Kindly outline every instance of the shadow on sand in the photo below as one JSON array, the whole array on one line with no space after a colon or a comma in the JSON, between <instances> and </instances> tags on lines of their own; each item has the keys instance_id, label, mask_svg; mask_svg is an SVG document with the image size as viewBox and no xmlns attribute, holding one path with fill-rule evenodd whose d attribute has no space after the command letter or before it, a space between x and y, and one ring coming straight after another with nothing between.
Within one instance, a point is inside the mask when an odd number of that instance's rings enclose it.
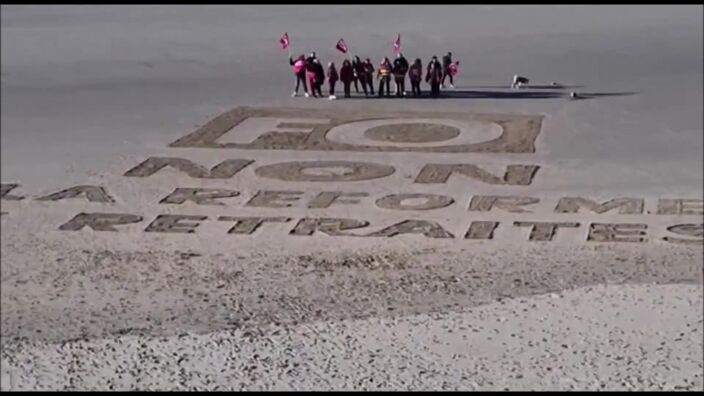
<instances>
[{"instance_id":1,"label":"shadow on sand","mask_svg":"<svg viewBox=\"0 0 704 396\"><path fill-rule=\"evenodd\" d=\"M371 95L365 98L364 94L352 94L351 98L346 98L342 95L337 96L337 100L362 99L547 99L570 98L569 94L565 92L542 92L530 91L530 88L520 90L500 91L493 90L489 91L479 90L457 90L453 89L441 91L440 97L436 98L431 97L428 91L423 91L421 97L415 97L410 94L404 97L397 97L392 92L391 96L380 97L377 95ZM611 92L583 93L579 92L577 97L571 100L583 100L601 97L634 95L636 92Z\"/></svg>"},{"instance_id":2,"label":"shadow on sand","mask_svg":"<svg viewBox=\"0 0 704 396\"><path fill-rule=\"evenodd\" d=\"M601 97L618 96L628 96L637 94L634 92L621 92L599 93L583 93L579 92L578 97L573 99L574 100L579 100L595 98Z\"/></svg>"},{"instance_id":3,"label":"shadow on sand","mask_svg":"<svg viewBox=\"0 0 704 396\"><path fill-rule=\"evenodd\" d=\"M552 89L557 90L570 89L583 88L583 85L568 85L558 84L552 85L529 85L523 88L527 90L535 89L544 90L548 90ZM491 86L487 85L488 86L468 86L465 88L472 89L511 89L511 85L495 85Z\"/></svg>"}]
</instances>

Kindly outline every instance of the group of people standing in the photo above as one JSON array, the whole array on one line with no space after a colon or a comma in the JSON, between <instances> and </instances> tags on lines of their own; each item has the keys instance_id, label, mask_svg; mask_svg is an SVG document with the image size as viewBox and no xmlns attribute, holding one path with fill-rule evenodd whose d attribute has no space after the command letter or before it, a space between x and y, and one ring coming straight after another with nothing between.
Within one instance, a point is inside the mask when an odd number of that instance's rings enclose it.
<instances>
[{"instance_id":1,"label":"group of people standing","mask_svg":"<svg viewBox=\"0 0 704 396\"><path fill-rule=\"evenodd\" d=\"M327 80L329 87L329 99L336 99L335 92L336 82L341 81L343 85L344 97L350 99L352 84L358 94L360 84L365 96L374 95L374 73L379 81L377 92L379 97L387 96L391 96L391 81L393 77L395 89L395 96L400 97L406 96L405 83L407 74L411 84L411 94L415 97L422 97L421 84L423 77L423 67L421 59L416 59L411 65L402 54L398 53L393 62L384 56L376 70L368 57L363 61L356 55L352 60L344 59L338 72L335 62L329 62L326 71L313 51L308 57L301 55L295 59L291 56L288 61L293 68L296 81L295 89L292 95L297 97L301 84L305 95L309 97L309 86L312 97L323 97L322 87ZM454 88L454 75L457 73L459 62L452 62L452 55L449 51L443 58L441 65L436 56L432 57L425 70L425 82L431 86L430 97L438 97L447 77L449 77L450 85Z\"/></svg>"}]
</instances>

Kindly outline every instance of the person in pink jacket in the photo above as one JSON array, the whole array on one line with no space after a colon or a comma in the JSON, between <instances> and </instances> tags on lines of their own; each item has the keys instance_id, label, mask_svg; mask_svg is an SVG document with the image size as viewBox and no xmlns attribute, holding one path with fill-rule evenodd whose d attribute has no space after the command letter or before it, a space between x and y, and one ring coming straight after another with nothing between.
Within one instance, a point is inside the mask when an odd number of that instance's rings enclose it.
<instances>
[{"instance_id":1,"label":"person in pink jacket","mask_svg":"<svg viewBox=\"0 0 704 396\"><path fill-rule=\"evenodd\" d=\"M292 67L296 80L295 90L292 95L294 97L298 95L299 88L302 83L305 96L308 97L309 96L307 88L306 77L306 68L305 59L304 55L300 55L295 61L291 56L289 60Z\"/></svg>"}]
</instances>

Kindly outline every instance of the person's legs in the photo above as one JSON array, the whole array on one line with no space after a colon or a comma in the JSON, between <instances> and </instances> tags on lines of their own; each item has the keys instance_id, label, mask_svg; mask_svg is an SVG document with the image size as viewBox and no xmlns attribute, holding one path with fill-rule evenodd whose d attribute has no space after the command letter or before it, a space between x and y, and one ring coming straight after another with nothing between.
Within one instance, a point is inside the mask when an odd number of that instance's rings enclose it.
<instances>
[{"instance_id":1,"label":"person's legs","mask_svg":"<svg viewBox=\"0 0 704 396\"><path fill-rule=\"evenodd\" d=\"M306 97L310 96L309 95L308 85L307 80L305 73L297 75L297 87L299 83L303 86L303 90ZM312 88L311 86L311 90L312 92Z\"/></svg>"},{"instance_id":2,"label":"person's legs","mask_svg":"<svg viewBox=\"0 0 704 396\"><path fill-rule=\"evenodd\" d=\"M367 77L367 81L369 88L371 96L372 95L374 95L373 77L373 76L374 75L371 75Z\"/></svg>"},{"instance_id":3,"label":"person's legs","mask_svg":"<svg viewBox=\"0 0 704 396\"><path fill-rule=\"evenodd\" d=\"M355 88L355 92L358 93L359 93L358 84L358 78L354 77L356 78L353 78L353 80Z\"/></svg>"},{"instance_id":4,"label":"person's legs","mask_svg":"<svg viewBox=\"0 0 704 396\"><path fill-rule=\"evenodd\" d=\"M330 81L329 86L329 94L330 96L334 96L335 92L335 81Z\"/></svg>"},{"instance_id":5,"label":"person's legs","mask_svg":"<svg viewBox=\"0 0 704 396\"><path fill-rule=\"evenodd\" d=\"M298 75L295 75L296 83L293 94L292 96L296 96L298 94L300 83L300 79Z\"/></svg>"},{"instance_id":6,"label":"person's legs","mask_svg":"<svg viewBox=\"0 0 704 396\"><path fill-rule=\"evenodd\" d=\"M380 80L379 78L378 95L380 97L384 96L383 95L383 86L384 82L382 77Z\"/></svg>"},{"instance_id":7,"label":"person's legs","mask_svg":"<svg viewBox=\"0 0 704 396\"><path fill-rule=\"evenodd\" d=\"M400 86L401 96L404 96L405 94L405 78L402 80L401 81Z\"/></svg>"},{"instance_id":8,"label":"person's legs","mask_svg":"<svg viewBox=\"0 0 704 396\"><path fill-rule=\"evenodd\" d=\"M448 74L451 87L455 88L454 87L454 82L452 73L449 71L446 73Z\"/></svg>"},{"instance_id":9,"label":"person's legs","mask_svg":"<svg viewBox=\"0 0 704 396\"><path fill-rule=\"evenodd\" d=\"M360 78L360 82L362 86L363 91L365 96L368 96L367 83L366 79L364 78Z\"/></svg>"},{"instance_id":10,"label":"person's legs","mask_svg":"<svg viewBox=\"0 0 704 396\"><path fill-rule=\"evenodd\" d=\"M345 81L344 84L344 94L345 98L349 98L350 96L350 87L351 83L349 81Z\"/></svg>"},{"instance_id":11,"label":"person's legs","mask_svg":"<svg viewBox=\"0 0 704 396\"><path fill-rule=\"evenodd\" d=\"M386 89L386 96L390 96L391 95L390 90L390 77L386 77L385 79Z\"/></svg>"},{"instance_id":12,"label":"person's legs","mask_svg":"<svg viewBox=\"0 0 704 396\"><path fill-rule=\"evenodd\" d=\"M316 97L315 83L314 83L313 79L309 78L308 79L307 83L308 82L311 89L310 90L311 95L314 97Z\"/></svg>"},{"instance_id":13,"label":"person's legs","mask_svg":"<svg viewBox=\"0 0 704 396\"><path fill-rule=\"evenodd\" d=\"M305 76L299 75L301 74L297 74L295 75L296 83L294 93L295 94L297 95L299 91L299 88L302 84L304 93L308 93L307 86Z\"/></svg>"}]
</instances>

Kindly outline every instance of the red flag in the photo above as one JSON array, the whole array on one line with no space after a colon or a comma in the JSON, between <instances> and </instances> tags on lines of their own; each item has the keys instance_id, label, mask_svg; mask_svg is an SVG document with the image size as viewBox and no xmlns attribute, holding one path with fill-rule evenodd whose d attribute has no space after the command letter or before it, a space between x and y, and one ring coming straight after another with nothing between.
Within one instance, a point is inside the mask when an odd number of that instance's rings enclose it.
<instances>
[{"instance_id":1,"label":"red flag","mask_svg":"<svg viewBox=\"0 0 704 396\"><path fill-rule=\"evenodd\" d=\"M286 31L281 37L279 41L280 45L281 45L282 49L286 49L290 44L290 40L289 39L288 34Z\"/></svg>"},{"instance_id":2,"label":"red flag","mask_svg":"<svg viewBox=\"0 0 704 396\"><path fill-rule=\"evenodd\" d=\"M400 32L397 36L397 37L393 44L393 51L396 52L400 52L401 46Z\"/></svg>"},{"instance_id":3,"label":"red flag","mask_svg":"<svg viewBox=\"0 0 704 396\"><path fill-rule=\"evenodd\" d=\"M336 47L336 49L341 52L343 53L347 53L348 52L348 48L343 38L342 38L337 42Z\"/></svg>"}]
</instances>

